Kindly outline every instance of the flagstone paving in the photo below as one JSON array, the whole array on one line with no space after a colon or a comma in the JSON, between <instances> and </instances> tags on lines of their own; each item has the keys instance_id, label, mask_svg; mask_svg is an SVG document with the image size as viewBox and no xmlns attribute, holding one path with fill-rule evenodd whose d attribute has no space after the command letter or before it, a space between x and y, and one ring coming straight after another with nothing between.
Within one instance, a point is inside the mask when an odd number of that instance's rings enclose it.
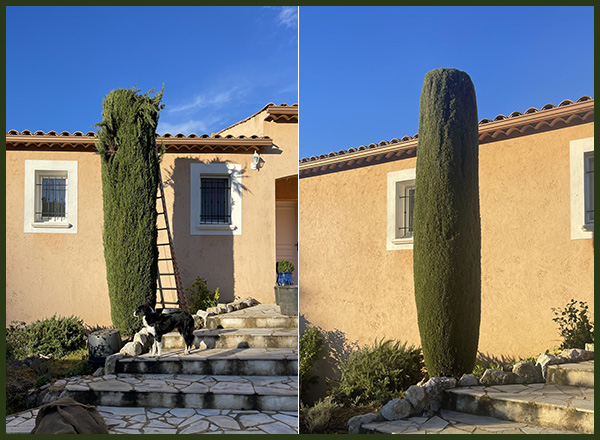
<instances>
[{"instance_id":1,"label":"flagstone paving","mask_svg":"<svg viewBox=\"0 0 600 440\"><path fill-rule=\"evenodd\" d=\"M298 430L298 424L297 411L250 411L183 408L142 408L99 406L97 408L108 426L110 434L240 434L244 433L251 434L296 434ZM6 434L29 434L34 427L38 409L33 409L12 415L6 418Z\"/></svg>"},{"instance_id":2,"label":"flagstone paving","mask_svg":"<svg viewBox=\"0 0 600 440\"><path fill-rule=\"evenodd\" d=\"M573 432L560 430L493 418L492 417L475 415L447 410L441 410L439 414L428 417L416 417L395 421L370 423L362 426L363 430L373 433L394 434L577 434Z\"/></svg>"}]
</instances>

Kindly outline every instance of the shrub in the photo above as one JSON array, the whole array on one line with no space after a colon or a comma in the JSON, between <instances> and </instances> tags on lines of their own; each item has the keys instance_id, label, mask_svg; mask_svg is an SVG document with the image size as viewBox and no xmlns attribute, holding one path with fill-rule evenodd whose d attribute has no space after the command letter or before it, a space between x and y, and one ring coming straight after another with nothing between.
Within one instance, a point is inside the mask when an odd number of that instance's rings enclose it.
<instances>
[{"instance_id":1,"label":"shrub","mask_svg":"<svg viewBox=\"0 0 600 440\"><path fill-rule=\"evenodd\" d=\"M339 403L334 402L330 396L326 398L318 401L311 407L303 407L304 416L304 420L308 433L321 433L326 429L331 419L333 410L340 407Z\"/></svg>"},{"instance_id":2,"label":"shrub","mask_svg":"<svg viewBox=\"0 0 600 440\"><path fill-rule=\"evenodd\" d=\"M277 263L277 273L291 273L293 272L295 268L292 262L291 262L287 260L282 260Z\"/></svg>"},{"instance_id":3,"label":"shrub","mask_svg":"<svg viewBox=\"0 0 600 440\"><path fill-rule=\"evenodd\" d=\"M24 321L12 321L6 331L6 357L7 363L12 360L21 359L25 358L30 352L29 345L29 341L27 333L27 328Z\"/></svg>"},{"instance_id":4,"label":"shrub","mask_svg":"<svg viewBox=\"0 0 600 440\"><path fill-rule=\"evenodd\" d=\"M418 323L424 358L430 376L456 376L472 371L476 360L479 335L481 292L481 241L478 176L478 131L477 108L474 87L467 73L454 69L436 69L426 74L421 94L413 224L414 228L414 284Z\"/></svg>"},{"instance_id":5,"label":"shrub","mask_svg":"<svg viewBox=\"0 0 600 440\"><path fill-rule=\"evenodd\" d=\"M139 89L113 89L103 100L103 121L98 124L98 139L96 147L101 159L104 226L103 238L108 288L111 306L111 316L114 327L120 330L122 335L131 335L141 326L141 321L132 314L140 304L147 303L154 307L156 300L156 285L158 273L157 222L156 200L158 187L160 155L156 146L156 130L163 92L159 92L152 98L149 93L138 95Z\"/></svg>"},{"instance_id":6,"label":"shrub","mask_svg":"<svg viewBox=\"0 0 600 440\"><path fill-rule=\"evenodd\" d=\"M479 362L477 362L473 368L472 373L474 375L480 378L482 377L486 370L486 366L483 364Z\"/></svg>"},{"instance_id":7,"label":"shrub","mask_svg":"<svg viewBox=\"0 0 600 440\"><path fill-rule=\"evenodd\" d=\"M593 322L590 321L588 314L588 307L587 302L579 301L579 305L573 298L564 309L556 308L551 308L555 315L554 321L559 325L560 336L564 339L560 346L561 349L575 348L584 349L586 343L594 343Z\"/></svg>"},{"instance_id":8,"label":"shrub","mask_svg":"<svg viewBox=\"0 0 600 440\"><path fill-rule=\"evenodd\" d=\"M36 321L26 326L26 333L28 341L28 349L30 353L47 356L60 357L82 348L85 344L85 329L80 318L73 316L65 318L54 315L50 318Z\"/></svg>"},{"instance_id":9,"label":"shrub","mask_svg":"<svg viewBox=\"0 0 600 440\"><path fill-rule=\"evenodd\" d=\"M324 340L322 335L317 327L309 327L301 334L299 341L299 371L300 393L300 401L306 401L306 394L310 385L316 382L317 378L313 371L314 363L320 358L324 343Z\"/></svg>"},{"instance_id":10,"label":"shrub","mask_svg":"<svg viewBox=\"0 0 600 440\"><path fill-rule=\"evenodd\" d=\"M210 291L204 278L198 276L192 285L186 291L191 310L194 314L198 310L205 310L209 307L213 307L218 305L219 293L219 287L216 288L215 292Z\"/></svg>"},{"instance_id":11,"label":"shrub","mask_svg":"<svg viewBox=\"0 0 600 440\"><path fill-rule=\"evenodd\" d=\"M345 404L374 404L381 405L393 398L403 396L403 391L411 385L416 384L422 377L423 360L420 349L392 340L378 341L376 340L372 347L365 347L351 353L347 361L343 362L340 367L341 377L331 392L335 398Z\"/></svg>"}]
</instances>

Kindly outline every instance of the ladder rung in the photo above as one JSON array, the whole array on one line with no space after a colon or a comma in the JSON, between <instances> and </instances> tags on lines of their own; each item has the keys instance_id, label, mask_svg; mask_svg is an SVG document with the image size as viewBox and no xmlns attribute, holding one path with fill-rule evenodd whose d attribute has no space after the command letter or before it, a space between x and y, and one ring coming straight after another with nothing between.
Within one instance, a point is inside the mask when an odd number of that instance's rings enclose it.
<instances>
[{"instance_id":1,"label":"ladder rung","mask_svg":"<svg viewBox=\"0 0 600 440\"><path fill-rule=\"evenodd\" d=\"M157 231L165 230L169 229L165 227L163 228L157 228Z\"/></svg>"},{"instance_id":2,"label":"ladder rung","mask_svg":"<svg viewBox=\"0 0 600 440\"><path fill-rule=\"evenodd\" d=\"M165 213L163 212L157 212L157 215L161 215Z\"/></svg>"}]
</instances>

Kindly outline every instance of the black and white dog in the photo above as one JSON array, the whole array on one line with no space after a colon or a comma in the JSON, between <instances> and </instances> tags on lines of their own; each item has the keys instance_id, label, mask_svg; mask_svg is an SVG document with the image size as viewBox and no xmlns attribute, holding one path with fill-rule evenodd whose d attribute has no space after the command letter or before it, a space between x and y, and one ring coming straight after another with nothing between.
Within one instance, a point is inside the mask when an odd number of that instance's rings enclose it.
<instances>
[{"instance_id":1,"label":"black and white dog","mask_svg":"<svg viewBox=\"0 0 600 440\"><path fill-rule=\"evenodd\" d=\"M177 329L185 341L185 348L184 353L188 354L191 350L193 346L194 336L194 319L190 314L184 311L163 312L159 313L155 312L147 303L137 308L134 313L134 316L142 318L143 324L147 331L154 336L154 342L150 354L153 355L161 356L162 352L162 336L167 333Z\"/></svg>"}]
</instances>

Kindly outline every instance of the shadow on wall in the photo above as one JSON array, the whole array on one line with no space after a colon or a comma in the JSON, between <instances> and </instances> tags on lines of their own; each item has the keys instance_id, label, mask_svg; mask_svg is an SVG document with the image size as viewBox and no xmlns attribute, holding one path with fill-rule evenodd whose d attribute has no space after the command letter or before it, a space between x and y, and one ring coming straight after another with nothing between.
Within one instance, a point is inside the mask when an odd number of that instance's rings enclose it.
<instances>
[{"instance_id":1,"label":"shadow on wall","mask_svg":"<svg viewBox=\"0 0 600 440\"><path fill-rule=\"evenodd\" d=\"M309 405L326 396L331 381L340 378L339 365L343 362L347 361L351 353L359 348L358 342L348 340L344 332L338 329L332 331L328 331L316 326L319 330L324 340L322 355L320 359L314 364L313 371L318 377L317 382L311 385L306 396L303 396L303 403ZM299 315L299 330L301 335L307 328L315 326L307 320L303 315Z\"/></svg>"},{"instance_id":2,"label":"shadow on wall","mask_svg":"<svg viewBox=\"0 0 600 440\"><path fill-rule=\"evenodd\" d=\"M233 162L217 158L203 161L191 155L191 156L175 158L173 166L163 170L163 181L165 189L171 188L172 194L167 193L167 209L172 211L172 222L171 227L175 252L183 286L186 290L195 281L198 276L205 278L211 292L220 287L220 294L219 303L230 302L235 299L235 288L233 235L190 235L190 203L191 199L190 188L190 167L191 163L208 164L225 164ZM231 191L244 192L249 191L242 183ZM168 201L173 196L173 203L172 208ZM242 175L247 171L243 168Z\"/></svg>"}]
</instances>

